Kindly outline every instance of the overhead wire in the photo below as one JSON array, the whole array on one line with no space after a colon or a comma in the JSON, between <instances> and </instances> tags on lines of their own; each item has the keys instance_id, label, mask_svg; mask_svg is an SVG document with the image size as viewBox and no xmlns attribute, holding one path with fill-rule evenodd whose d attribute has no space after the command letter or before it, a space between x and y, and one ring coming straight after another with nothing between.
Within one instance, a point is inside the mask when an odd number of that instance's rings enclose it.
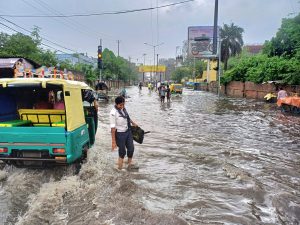
<instances>
[{"instance_id":1,"label":"overhead wire","mask_svg":"<svg viewBox=\"0 0 300 225\"><path fill-rule=\"evenodd\" d=\"M0 14L0 16L7 17L13 17L32 18L40 18L59 17L85 17L96 16L111 15L124 14L136 12L146 11L163 8L191 2L196 0L186 0L180 2L172 3L155 7L142 8L138 9L126 10L117 11L109 12L95 13L83 14L79 14L61 15L20 15Z\"/></svg>"},{"instance_id":2,"label":"overhead wire","mask_svg":"<svg viewBox=\"0 0 300 225\"><path fill-rule=\"evenodd\" d=\"M89 27L77 21L74 21L73 18L68 18L60 17L58 18L52 18L66 26L70 29L74 30L79 34L83 34L84 36L94 40L99 38L100 36L103 40L107 41L111 41L115 42L117 40L110 35L102 33L100 33ZM38 9L41 8L44 13L47 9L47 15L49 12L56 15L63 15L60 11L52 7L44 1L42 0L32 0L35 2L34 7L32 4L28 4L30 5L34 8L40 11L42 10ZM28 1L26 0L22 0L26 2ZM35 7L37 6L40 8Z\"/></svg>"},{"instance_id":3,"label":"overhead wire","mask_svg":"<svg viewBox=\"0 0 300 225\"><path fill-rule=\"evenodd\" d=\"M58 52L60 52L64 53L69 54L69 53L63 51L55 48L52 46L46 44L42 42L41 41L41 45L45 46L54 50ZM23 33L5 24L1 22L0 21L0 25L4 26L4 27L8 28L8 29L18 33L20 33L24 35L27 35Z\"/></svg>"},{"instance_id":4,"label":"overhead wire","mask_svg":"<svg viewBox=\"0 0 300 225\"><path fill-rule=\"evenodd\" d=\"M48 38L43 38L45 37L41 36L43 39L44 40L59 47L72 52L76 53L76 51L72 49L65 47L52 41L47 39ZM15 23L2 17L1 15L0 17L1 19L6 21L11 24L12 24L17 27L27 32L31 33L31 31L18 25Z\"/></svg>"},{"instance_id":5,"label":"overhead wire","mask_svg":"<svg viewBox=\"0 0 300 225\"><path fill-rule=\"evenodd\" d=\"M40 3L39 2L34 0L36 3L32 4L31 3L30 1L26 0L21 0L25 3L38 11L44 11L42 12L47 13L47 11L45 11L42 7L41 9L36 6L40 5ZM63 21L62 21L58 18L51 18L54 20L62 24L63 24L70 29L71 29L75 30L73 29L75 28L68 26L68 24ZM80 30L76 30L77 32L81 32ZM53 39L52 37L48 39ZM37 2L39 4L36 4ZM64 20L66 20L65 18ZM90 37L89 35L88 37Z\"/></svg>"},{"instance_id":6,"label":"overhead wire","mask_svg":"<svg viewBox=\"0 0 300 225\"><path fill-rule=\"evenodd\" d=\"M63 51L53 47L54 46L51 46L41 42L41 45L45 46L58 52L64 53L66 54L70 54L68 53ZM20 33L24 35L27 35L23 33L18 31L15 29L6 25L7 24L3 24L1 21L0 24L1 25L5 27L5 28L9 28L8 29L18 33ZM73 52L76 53L78 52ZM23 27L22 29L24 29ZM10 34L9 36L11 36Z\"/></svg>"},{"instance_id":7,"label":"overhead wire","mask_svg":"<svg viewBox=\"0 0 300 225\"><path fill-rule=\"evenodd\" d=\"M91 35L88 34L92 33L94 34L98 37L100 36L104 36L108 37L104 39L109 40L115 41L115 39L109 35L108 34L100 33L81 23L77 21L74 21L70 18L65 18L63 17L59 19L63 19L66 23L63 24L67 25L67 27L69 23L72 26L68 26L71 28L81 33L90 38L92 38ZM48 4L44 1L42 0L33 0L36 2L42 7L56 15L64 15L59 10L55 9ZM84 29L78 29L78 25L79 26ZM81 31L83 30L87 31L85 32Z\"/></svg>"},{"instance_id":8,"label":"overhead wire","mask_svg":"<svg viewBox=\"0 0 300 225\"><path fill-rule=\"evenodd\" d=\"M151 7L147 8L136 9L130 10L124 10L112 12L95 13L85 14L80 14L64 15L60 13L57 13L55 12L56 15L9 15L3 14L2 16L0 13L0 16L4 17L46 17L44 18L51 17L61 18L76 17L95 16L108 15L121 14L137 12L151 10L151 12L155 9L163 8L173 6L190 2L195 1L193 0L187 0L185 1L184 1L173 3L168 4L154 7L151 4ZM74 51L75 52L74 50L70 49L51 41L45 38L42 38L46 41L70 51ZM50 46L43 43L43 45L47 46L48 47L52 47ZM49 5L44 2L43 3L48 7ZM57 51L63 52L63 51L52 48L55 49ZM33 7L37 9L37 8L33 6ZM16 31L14 32L18 32L20 31ZM28 30L25 31L29 32Z\"/></svg>"},{"instance_id":9,"label":"overhead wire","mask_svg":"<svg viewBox=\"0 0 300 225\"><path fill-rule=\"evenodd\" d=\"M98 36L99 36L99 33L96 33L94 30L88 29L88 27L82 24L77 21L76 22L74 21L70 18L59 17L59 18L54 17L53 19L62 19L57 21L59 21L63 23L66 26L84 35L89 38L93 38L88 34L93 33ZM45 2L41 0L34 0L39 6L46 10L54 14L55 15L63 15L61 12L53 8L48 4ZM110 35L102 34L101 35L109 36ZM79 27L79 26L82 28L81 30Z\"/></svg>"}]
</instances>

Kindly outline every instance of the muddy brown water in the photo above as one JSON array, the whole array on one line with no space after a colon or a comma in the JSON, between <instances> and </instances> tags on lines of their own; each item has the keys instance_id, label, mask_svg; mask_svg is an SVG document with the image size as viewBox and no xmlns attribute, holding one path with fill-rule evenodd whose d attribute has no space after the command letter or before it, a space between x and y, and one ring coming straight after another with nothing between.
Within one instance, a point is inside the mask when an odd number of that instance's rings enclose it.
<instances>
[{"instance_id":1,"label":"muddy brown water","mask_svg":"<svg viewBox=\"0 0 300 225\"><path fill-rule=\"evenodd\" d=\"M171 103L160 104L156 93L149 93L145 87L140 93L137 87L128 88L129 97L125 105L133 120L151 133L146 135L143 145L136 144L135 160L140 166L139 171L124 171L118 172L114 169L116 156L111 151L111 141L108 115L113 103L101 103L99 112L100 116L96 144L89 152L87 161L78 175L73 175L73 167L42 170L20 169L5 165L0 172L0 224L36 225L45 224L61 225L70 224L210 224L300 224L300 118L292 115L283 115L275 106L252 100L224 98L219 98L212 93L184 90L182 97L173 97Z\"/></svg>"}]
</instances>

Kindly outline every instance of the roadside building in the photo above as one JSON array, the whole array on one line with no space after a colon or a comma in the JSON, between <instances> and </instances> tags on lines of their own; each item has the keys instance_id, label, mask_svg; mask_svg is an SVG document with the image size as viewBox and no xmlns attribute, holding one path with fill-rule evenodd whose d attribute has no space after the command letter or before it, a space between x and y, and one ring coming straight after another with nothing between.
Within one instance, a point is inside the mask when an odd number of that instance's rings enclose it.
<instances>
[{"instance_id":1,"label":"roadside building","mask_svg":"<svg viewBox=\"0 0 300 225\"><path fill-rule=\"evenodd\" d=\"M73 65L78 64L76 63L81 63L91 65L96 68L97 66L97 59L92 57L87 56L87 54L79 53L81 54L56 54L56 58L60 61L68 61Z\"/></svg>"},{"instance_id":2,"label":"roadside building","mask_svg":"<svg viewBox=\"0 0 300 225\"><path fill-rule=\"evenodd\" d=\"M26 76L30 77L32 73L34 73L35 70L40 67L40 65L31 60L26 58L16 57L1 57L0 60L0 78L7 78L22 77L26 77Z\"/></svg>"},{"instance_id":3,"label":"roadside building","mask_svg":"<svg viewBox=\"0 0 300 225\"><path fill-rule=\"evenodd\" d=\"M245 44L244 49L248 50L246 51L253 55L255 55L261 52L263 48L263 45L259 44L254 44L256 45L246 45Z\"/></svg>"}]
</instances>

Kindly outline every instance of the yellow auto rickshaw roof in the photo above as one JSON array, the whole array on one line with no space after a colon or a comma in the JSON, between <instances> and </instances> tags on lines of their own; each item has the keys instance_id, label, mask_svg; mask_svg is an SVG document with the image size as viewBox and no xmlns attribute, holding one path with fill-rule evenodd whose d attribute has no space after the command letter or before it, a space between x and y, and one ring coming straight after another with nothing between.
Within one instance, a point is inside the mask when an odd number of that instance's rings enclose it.
<instances>
[{"instance_id":1,"label":"yellow auto rickshaw roof","mask_svg":"<svg viewBox=\"0 0 300 225\"><path fill-rule=\"evenodd\" d=\"M0 80L0 84L4 87L5 87L9 84L23 84L21 83L28 84L37 84L39 83L43 86L41 87L46 87L46 84L61 85L65 87L66 88L70 88L89 89L93 89L86 84L86 83L78 81L68 80L63 79L47 78L3 78L1 79Z\"/></svg>"},{"instance_id":2,"label":"yellow auto rickshaw roof","mask_svg":"<svg viewBox=\"0 0 300 225\"><path fill-rule=\"evenodd\" d=\"M60 79L46 78L0 78L0 84L4 88L8 87L9 84L41 84L42 88L46 88L47 84L58 85L62 85L64 91L68 91L71 93L69 96L65 96L64 100L65 102L65 107L67 123L67 131L72 131L80 127L85 124L86 124L83 109L82 97L81 90L83 89L88 90L86 89L93 90L86 83L77 81ZM81 108L83 110L77 110Z\"/></svg>"}]
</instances>

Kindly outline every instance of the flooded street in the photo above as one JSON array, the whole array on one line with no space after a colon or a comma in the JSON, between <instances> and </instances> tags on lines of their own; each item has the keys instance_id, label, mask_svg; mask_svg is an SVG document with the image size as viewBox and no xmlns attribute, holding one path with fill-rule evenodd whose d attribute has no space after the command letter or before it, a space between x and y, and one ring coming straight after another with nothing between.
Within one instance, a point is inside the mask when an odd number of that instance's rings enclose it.
<instances>
[{"instance_id":1,"label":"flooded street","mask_svg":"<svg viewBox=\"0 0 300 225\"><path fill-rule=\"evenodd\" d=\"M22 169L6 166L0 172L0 224L36 225L45 224L110 224L225 224L300 224L300 117L282 114L275 106L252 100L224 98L218 98L215 94L185 90L182 97L173 97L170 103L160 104L158 96L155 92L151 93L145 88L139 93L137 86L128 89L129 97L126 101L126 107L132 119L146 131L152 131L145 136L143 145L135 143L135 152L134 159L140 166L139 171L115 171L116 154L111 153L111 139L109 123L109 114L114 102L100 104L98 130L96 144L88 153L88 159L78 175L73 175L72 168L58 168L43 170Z\"/></svg>"}]
</instances>

